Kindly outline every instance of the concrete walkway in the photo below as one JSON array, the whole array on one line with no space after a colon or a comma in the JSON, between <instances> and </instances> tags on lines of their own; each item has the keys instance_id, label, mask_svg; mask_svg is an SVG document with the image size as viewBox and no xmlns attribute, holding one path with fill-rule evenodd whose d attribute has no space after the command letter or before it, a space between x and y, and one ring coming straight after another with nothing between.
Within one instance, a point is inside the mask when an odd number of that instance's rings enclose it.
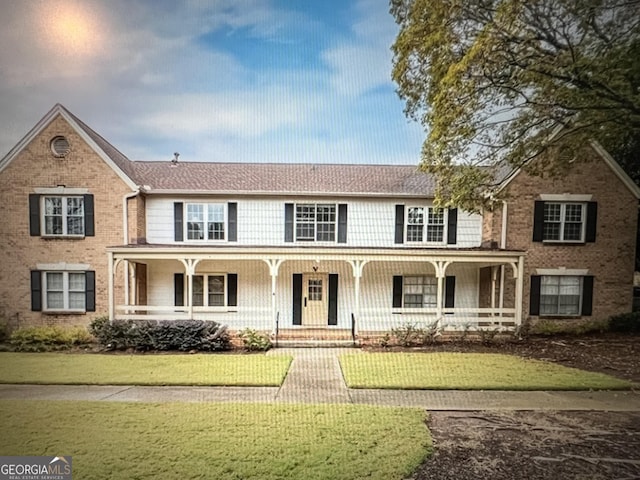
<instances>
[{"instance_id":1,"label":"concrete walkway","mask_svg":"<svg viewBox=\"0 0 640 480\"><path fill-rule=\"evenodd\" d=\"M640 392L627 391L617 392L548 392L544 391L524 392L500 391L425 391L350 389L346 387L338 361L338 356L345 349L281 349L269 351L269 355L291 354L294 359L282 387L180 387L33 385L0 385L0 399L76 400L136 402L232 402L257 403L362 404L384 406L418 407L430 410L582 410L615 411L640 411ZM354 354L360 350L348 350Z\"/></svg>"}]
</instances>

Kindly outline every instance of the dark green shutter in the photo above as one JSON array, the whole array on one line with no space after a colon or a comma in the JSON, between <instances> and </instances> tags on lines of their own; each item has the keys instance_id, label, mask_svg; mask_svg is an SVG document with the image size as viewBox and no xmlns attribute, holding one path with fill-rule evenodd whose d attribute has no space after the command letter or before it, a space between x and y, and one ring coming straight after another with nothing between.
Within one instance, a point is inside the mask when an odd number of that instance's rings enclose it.
<instances>
[{"instance_id":1,"label":"dark green shutter","mask_svg":"<svg viewBox=\"0 0 640 480\"><path fill-rule=\"evenodd\" d=\"M347 243L347 204L338 204L338 237L337 239L338 243Z\"/></svg>"},{"instance_id":2,"label":"dark green shutter","mask_svg":"<svg viewBox=\"0 0 640 480\"><path fill-rule=\"evenodd\" d=\"M445 301L444 308L455 308L455 292L456 280L455 276L445 276Z\"/></svg>"},{"instance_id":3,"label":"dark green shutter","mask_svg":"<svg viewBox=\"0 0 640 480\"><path fill-rule=\"evenodd\" d=\"M237 296L238 278L237 274L233 273L229 273L227 276L227 298L228 306L238 306Z\"/></svg>"},{"instance_id":4,"label":"dark green shutter","mask_svg":"<svg viewBox=\"0 0 640 480\"><path fill-rule=\"evenodd\" d=\"M31 282L31 311L42 311L42 272L37 270L33 270L30 272Z\"/></svg>"},{"instance_id":5,"label":"dark green shutter","mask_svg":"<svg viewBox=\"0 0 640 480\"><path fill-rule=\"evenodd\" d=\"M589 275L583 277L583 282L582 303L581 314L584 316L592 316L593 297L594 277L595 276Z\"/></svg>"},{"instance_id":6,"label":"dark green shutter","mask_svg":"<svg viewBox=\"0 0 640 480\"><path fill-rule=\"evenodd\" d=\"M544 209L545 201L535 201L534 208L533 231L533 236L532 241L537 242L543 242L544 220Z\"/></svg>"},{"instance_id":7,"label":"dark green shutter","mask_svg":"<svg viewBox=\"0 0 640 480\"><path fill-rule=\"evenodd\" d=\"M84 213L85 229L84 236L95 236L94 216L94 196L90 194L86 194L84 197Z\"/></svg>"},{"instance_id":8,"label":"dark green shutter","mask_svg":"<svg viewBox=\"0 0 640 480\"><path fill-rule=\"evenodd\" d=\"M395 210L395 243L400 244L404 243L404 215L405 209L404 205L396 205Z\"/></svg>"},{"instance_id":9,"label":"dark green shutter","mask_svg":"<svg viewBox=\"0 0 640 480\"><path fill-rule=\"evenodd\" d=\"M457 243L457 230L458 208L453 208L448 210L447 231L447 244L451 245Z\"/></svg>"},{"instance_id":10,"label":"dark green shutter","mask_svg":"<svg viewBox=\"0 0 640 480\"><path fill-rule=\"evenodd\" d=\"M596 242L597 213L597 202L588 202L587 207L586 224L585 241L589 243Z\"/></svg>"},{"instance_id":11,"label":"dark green shutter","mask_svg":"<svg viewBox=\"0 0 640 480\"><path fill-rule=\"evenodd\" d=\"M29 194L29 214L30 236L40 236L40 195L36 194Z\"/></svg>"},{"instance_id":12,"label":"dark green shutter","mask_svg":"<svg viewBox=\"0 0 640 480\"><path fill-rule=\"evenodd\" d=\"M285 242L294 242L294 205L290 203L285 203Z\"/></svg>"},{"instance_id":13,"label":"dark green shutter","mask_svg":"<svg viewBox=\"0 0 640 480\"><path fill-rule=\"evenodd\" d=\"M537 275L533 275L530 279L531 284L530 287L530 299L529 314L537 317L540 313L541 287L541 276Z\"/></svg>"},{"instance_id":14,"label":"dark green shutter","mask_svg":"<svg viewBox=\"0 0 640 480\"><path fill-rule=\"evenodd\" d=\"M329 285L328 310L329 308L328 317L328 325L337 325L338 315L337 309L338 301L338 282L339 278L338 274L329 274Z\"/></svg>"},{"instance_id":15,"label":"dark green shutter","mask_svg":"<svg viewBox=\"0 0 640 480\"><path fill-rule=\"evenodd\" d=\"M302 274L293 274L293 303L292 307L293 315L293 325L301 325L302 315L302 300L303 278Z\"/></svg>"},{"instance_id":16,"label":"dark green shutter","mask_svg":"<svg viewBox=\"0 0 640 480\"><path fill-rule=\"evenodd\" d=\"M95 288L96 282L95 275L95 271L85 271L85 310L88 312L96 312L96 299Z\"/></svg>"},{"instance_id":17,"label":"dark green shutter","mask_svg":"<svg viewBox=\"0 0 640 480\"><path fill-rule=\"evenodd\" d=\"M237 242L237 203L232 202L228 204L228 241L233 242Z\"/></svg>"},{"instance_id":18,"label":"dark green shutter","mask_svg":"<svg viewBox=\"0 0 640 480\"><path fill-rule=\"evenodd\" d=\"M174 273L174 306L184 306L184 274L180 273Z\"/></svg>"},{"instance_id":19,"label":"dark green shutter","mask_svg":"<svg viewBox=\"0 0 640 480\"><path fill-rule=\"evenodd\" d=\"M174 202L174 241L183 241L184 237L183 233L184 229L183 224L183 202Z\"/></svg>"},{"instance_id":20,"label":"dark green shutter","mask_svg":"<svg viewBox=\"0 0 640 480\"><path fill-rule=\"evenodd\" d=\"M403 276L393 276L393 289L392 308L402 308L403 286Z\"/></svg>"}]
</instances>

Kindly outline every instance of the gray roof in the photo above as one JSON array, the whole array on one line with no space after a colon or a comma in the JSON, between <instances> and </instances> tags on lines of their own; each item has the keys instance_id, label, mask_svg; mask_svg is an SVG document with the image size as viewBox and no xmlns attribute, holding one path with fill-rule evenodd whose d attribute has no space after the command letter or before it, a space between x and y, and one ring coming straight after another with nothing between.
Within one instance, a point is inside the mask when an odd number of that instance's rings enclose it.
<instances>
[{"instance_id":1,"label":"gray roof","mask_svg":"<svg viewBox=\"0 0 640 480\"><path fill-rule=\"evenodd\" d=\"M131 162L134 178L137 183L150 187L150 192L159 191L223 192L246 193L302 194L360 195L367 194L390 196L412 196L433 197L435 189L435 182L432 176L419 172L416 166L392 165L269 163L229 163L179 162L174 165L169 161L163 162Z\"/></svg>"}]
</instances>

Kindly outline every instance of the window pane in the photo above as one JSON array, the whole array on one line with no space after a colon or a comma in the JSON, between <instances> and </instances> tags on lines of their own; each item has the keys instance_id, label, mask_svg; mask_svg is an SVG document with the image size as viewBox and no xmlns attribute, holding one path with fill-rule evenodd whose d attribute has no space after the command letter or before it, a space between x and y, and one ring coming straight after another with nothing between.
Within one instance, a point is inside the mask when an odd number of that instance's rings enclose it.
<instances>
[{"instance_id":1,"label":"window pane","mask_svg":"<svg viewBox=\"0 0 640 480\"><path fill-rule=\"evenodd\" d=\"M193 287L192 304L194 306L203 306L204 304L203 299L204 301L204 289L203 276L197 275L198 276L193 276L193 280L192 289Z\"/></svg>"},{"instance_id":2,"label":"window pane","mask_svg":"<svg viewBox=\"0 0 640 480\"><path fill-rule=\"evenodd\" d=\"M84 292L69 292L69 309L78 309L85 310L85 304L86 296Z\"/></svg>"},{"instance_id":3,"label":"window pane","mask_svg":"<svg viewBox=\"0 0 640 480\"><path fill-rule=\"evenodd\" d=\"M560 222L561 218L561 204L551 203L544 203L544 222Z\"/></svg>"},{"instance_id":4,"label":"window pane","mask_svg":"<svg viewBox=\"0 0 640 480\"><path fill-rule=\"evenodd\" d=\"M67 235L80 235L84 234L84 216L76 217L77 216L72 216L67 218Z\"/></svg>"},{"instance_id":5,"label":"window pane","mask_svg":"<svg viewBox=\"0 0 640 480\"><path fill-rule=\"evenodd\" d=\"M63 221L62 216L45 216L45 233L49 235L63 235Z\"/></svg>"},{"instance_id":6,"label":"window pane","mask_svg":"<svg viewBox=\"0 0 640 480\"><path fill-rule=\"evenodd\" d=\"M567 204L565 207L565 222L582 222L582 204Z\"/></svg>"},{"instance_id":7,"label":"window pane","mask_svg":"<svg viewBox=\"0 0 640 480\"><path fill-rule=\"evenodd\" d=\"M323 283L322 279L309 279L308 284L308 297L309 301L322 301Z\"/></svg>"},{"instance_id":8,"label":"window pane","mask_svg":"<svg viewBox=\"0 0 640 480\"><path fill-rule=\"evenodd\" d=\"M62 198L58 197L45 197L45 215L62 215Z\"/></svg>"},{"instance_id":9,"label":"window pane","mask_svg":"<svg viewBox=\"0 0 640 480\"><path fill-rule=\"evenodd\" d=\"M411 308L431 308L436 306L437 300L437 278L430 276L417 277L413 276L411 277L404 277L403 281L404 307Z\"/></svg>"},{"instance_id":10,"label":"window pane","mask_svg":"<svg viewBox=\"0 0 640 480\"><path fill-rule=\"evenodd\" d=\"M208 222L217 222L221 223L224 222L224 205L220 204L208 204Z\"/></svg>"},{"instance_id":11,"label":"window pane","mask_svg":"<svg viewBox=\"0 0 640 480\"><path fill-rule=\"evenodd\" d=\"M428 215L428 223L431 224L444 225L444 210L440 208L429 208Z\"/></svg>"},{"instance_id":12,"label":"window pane","mask_svg":"<svg viewBox=\"0 0 640 480\"><path fill-rule=\"evenodd\" d=\"M208 240L224 240L224 223L220 222L208 223Z\"/></svg>"},{"instance_id":13,"label":"window pane","mask_svg":"<svg viewBox=\"0 0 640 480\"><path fill-rule=\"evenodd\" d=\"M407 225L407 242L419 242L423 240L423 225Z\"/></svg>"},{"instance_id":14,"label":"window pane","mask_svg":"<svg viewBox=\"0 0 640 480\"><path fill-rule=\"evenodd\" d=\"M315 240L315 205L301 204L296 206L296 240L311 241Z\"/></svg>"},{"instance_id":15,"label":"window pane","mask_svg":"<svg viewBox=\"0 0 640 480\"><path fill-rule=\"evenodd\" d=\"M541 281L541 288L540 311L540 315L580 315L580 308L582 285L582 277L576 276L542 276Z\"/></svg>"},{"instance_id":16,"label":"window pane","mask_svg":"<svg viewBox=\"0 0 640 480\"><path fill-rule=\"evenodd\" d=\"M63 291L63 273L46 273L47 287L47 291L53 291L51 290L59 291Z\"/></svg>"},{"instance_id":17,"label":"window pane","mask_svg":"<svg viewBox=\"0 0 640 480\"><path fill-rule=\"evenodd\" d=\"M84 292L85 290L85 273L69 273L69 291Z\"/></svg>"},{"instance_id":18,"label":"window pane","mask_svg":"<svg viewBox=\"0 0 640 480\"><path fill-rule=\"evenodd\" d=\"M444 226L437 226L429 225L427 231L427 235L426 242L442 242L444 234Z\"/></svg>"},{"instance_id":19,"label":"window pane","mask_svg":"<svg viewBox=\"0 0 640 480\"><path fill-rule=\"evenodd\" d=\"M420 207L412 207L408 209L408 214L407 223L410 225L420 225L424 224L424 208Z\"/></svg>"},{"instance_id":20,"label":"window pane","mask_svg":"<svg viewBox=\"0 0 640 480\"><path fill-rule=\"evenodd\" d=\"M192 222L187 222L187 238L191 240L200 240L204 239L204 232L203 234L204 227L204 223Z\"/></svg>"},{"instance_id":21,"label":"window pane","mask_svg":"<svg viewBox=\"0 0 640 480\"><path fill-rule=\"evenodd\" d=\"M64 309L64 292L47 292L47 305L46 305L48 309Z\"/></svg>"},{"instance_id":22,"label":"window pane","mask_svg":"<svg viewBox=\"0 0 640 480\"><path fill-rule=\"evenodd\" d=\"M67 215L80 216L84 215L83 206L83 197L68 197L67 200Z\"/></svg>"},{"instance_id":23,"label":"window pane","mask_svg":"<svg viewBox=\"0 0 640 480\"><path fill-rule=\"evenodd\" d=\"M329 224L319 223L317 227L318 231L317 232L317 241L335 241L335 224Z\"/></svg>"}]
</instances>

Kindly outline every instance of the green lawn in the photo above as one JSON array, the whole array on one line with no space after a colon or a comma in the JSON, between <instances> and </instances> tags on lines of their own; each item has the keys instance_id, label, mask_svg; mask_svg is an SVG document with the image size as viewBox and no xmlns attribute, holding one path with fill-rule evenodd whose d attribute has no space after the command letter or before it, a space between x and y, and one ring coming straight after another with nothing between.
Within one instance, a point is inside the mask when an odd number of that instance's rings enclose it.
<instances>
[{"instance_id":1,"label":"green lawn","mask_svg":"<svg viewBox=\"0 0 640 480\"><path fill-rule=\"evenodd\" d=\"M208 403L194 404L167 403L163 404L59 401L55 402L1 400L0 405L0 451L4 455L72 455L73 478L112 479L276 479L403 479L413 472L431 451L431 440L425 424L425 413L417 409L408 409L339 405L312 406L292 405L239 405Z\"/></svg>"},{"instance_id":2,"label":"green lawn","mask_svg":"<svg viewBox=\"0 0 640 480\"><path fill-rule=\"evenodd\" d=\"M175 354L165 355L77 354L54 353L0 353L0 383L65 384L158 385L271 386L281 386L292 359L290 356L267 356L263 354L241 355L203 354L179 355Z\"/></svg>"},{"instance_id":3,"label":"green lawn","mask_svg":"<svg viewBox=\"0 0 640 480\"><path fill-rule=\"evenodd\" d=\"M590 390L627 389L633 387L632 383L603 374L583 371L545 362L525 359L511 355L474 353L363 353L356 355L341 355L340 362L347 385L352 388L428 389L489 390Z\"/></svg>"}]
</instances>

